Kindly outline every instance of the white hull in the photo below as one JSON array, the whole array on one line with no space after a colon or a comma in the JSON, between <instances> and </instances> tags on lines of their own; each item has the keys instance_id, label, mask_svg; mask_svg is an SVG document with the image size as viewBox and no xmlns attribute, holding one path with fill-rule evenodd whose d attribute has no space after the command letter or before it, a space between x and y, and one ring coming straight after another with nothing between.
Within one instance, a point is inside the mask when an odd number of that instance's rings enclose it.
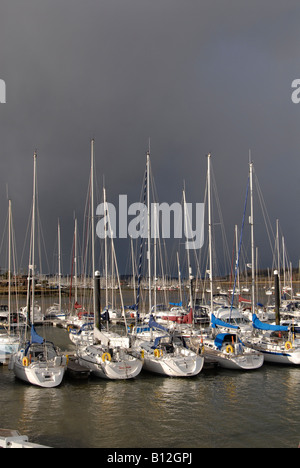
<instances>
[{"instance_id":1,"label":"white hull","mask_svg":"<svg viewBox=\"0 0 300 468\"><path fill-rule=\"evenodd\" d=\"M156 357L145 353L144 357L144 361L143 368L147 371L154 373L171 377L190 377L198 375L201 371L203 367L204 363L204 359L202 356L194 354L195 355L181 354L177 356L171 355Z\"/></svg>"},{"instance_id":2,"label":"white hull","mask_svg":"<svg viewBox=\"0 0 300 468\"><path fill-rule=\"evenodd\" d=\"M78 348L77 353L79 364L90 369L93 374L97 377L112 380L118 380L131 379L137 377L140 373L142 369L142 361L128 354L124 353L119 357L117 352L113 353L116 354L111 358L110 354L106 350L101 347L96 345L93 345L86 348ZM109 355L109 359L105 359L105 355Z\"/></svg>"},{"instance_id":3,"label":"white hull","mask_svg":"<svg viewBox=\"0 0 300 468\"><path fill-rule=\"evenodd\" d=\"M0 363L4 364L8 364L9 360L10 360L11 356L17 352L19 348L19 338L11 336L5 335L0 335Z\"/></svg>"},{"instance_id":4,"label":"white hull","mask_svg":"<svg viewBox=\"0 0 300 468\"><path fill-rule=\"evenodd\" d=\"M43 315L41 307L39 305L35 305L33 314L33 318L32 315L32 306L31 308L31 312L30 314L32 323L40 322L44 320L44 315ZM27 306L20 308L20 313L26 320L27 316Z\"/></svg>"},{"instance_id":5,"label":"white hull","mask_svg":"<svg viewBox=\"0 0 300 468\"><path fill-rule=\"evenodd\" d=\"M213 337L203 337L200 341L204 349L204 356L208 362L214 361L217 362L220 367L233 370L255 370L260 368L264 363L264 355L260 352L244 345L239 339L237 335L232 333L230 334L218 334Z\"/></svg>"},{"instance_id":6,"label":"white hull","mask_svg":"<svg viewBox=\"0 0 300 468\"><path fill-rule=\"evenodd\" d=\"M94 340L94 335L93 330L91 326L89 326L85 328L87 329L82 328L78 330L79 329L69 329L69 338L71 342L77 346L82 345L92 345Z\"/></svg>"},{"instance_id":7,"label":"white hull","mask_svg":"<svg viewBox=\"0 0 300 468\"><path fill-rule=\"evenodd\" d=\"M264 363L264 354L250 354L232 355L220 352L213 352L210 350L206 352L206 348L204 352L204 357L208 356L207 357L211 363L211 359L217 362L219 366L226 369L237 370L255 370L260 368Z\"/></svg>"},{"instance_id":8,"label":"white hull","mask_svg":"<svg viewBox=\"0 0 300 468\"><path fill-rule=\"evenodd\" d=\"M300 365L300 351L292 351L294 350L288 351L275 352L269 351L262 351L264 350L260 351L263 352L266 363L267 362L286 365Z\"/></svg>"},{"instance_id":9,"label":"white hull","mask_svg":"<svg viewBox=\"0 0 300 468\"><path fill-rule=\"evenodd\" d=\"M267 339L269 338L264 336L260 338L254 338L248 341L247 345L260 352L263 353L265 361L271 363L286 365L300 365L300 348L298 339L292 345L292 342L273 338Z\"/></svg>"},{"instance_id":10,"label":"white hull","mask_svg":"<svg viewBox=\"0 0 300 468\"><path fill-rule=\"evenodd\" d=\"M51 388L59 386L62 382L64 376L65 370L65 366L56 366L51 364L43 363L33 363L26 367L22 363L18 357L18 355L16 355L12 366L15 376L19 379L27 383L37 386L45 388Z\"/></svg>"},{"instance_id":11,"label":"white hull","mask_svg":"<svg viewBox=\"0 0 300 468\"><path fill-rule=\"evenodd\" d=\"M151 331L145 327L137 330L137 335L135 335L134 349L141 354L144 362L143 369L150 372L171 377L189 377L198 375L202 370L204 363L204 358L197 353L183 346L182 341L177 338L174 342L174 337L168 336L161 337L161 332L156 330Z\"/></svg>"}]
</instances>

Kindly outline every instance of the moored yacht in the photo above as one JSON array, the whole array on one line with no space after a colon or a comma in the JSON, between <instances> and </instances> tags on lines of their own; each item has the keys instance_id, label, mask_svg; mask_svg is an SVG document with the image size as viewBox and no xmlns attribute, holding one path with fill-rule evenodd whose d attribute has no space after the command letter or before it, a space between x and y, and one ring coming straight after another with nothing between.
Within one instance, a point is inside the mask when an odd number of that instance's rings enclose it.
<instances>
[{"instance_id":1,"label":"moored yacht","mask_svg":"<svg viewBox=\"0 0 300 468\"><path fill-rule=\"evenodd\" d=\"M53 343L46 341L37 334L33 326L32 325L31 334L31 338L29 342L25 342L23 347L17 352L11 356L9 364L9 369L14 371L15 376L19 379L27 383L41 387L48 388L56 387L60 385L63 379L66 369L67 359Z\"/></svg>"},{"instance_id":2,"label":"moored yacht","mask_svg":"<svg viewBox=\"0 0 300 468\"><path fill-rule=\"evenodd\" d=\"M92 344L82 344L77 347L77 355L79 363L83 366L88 368L96 377L113 380L130 379L137 377L142 369L142 361L140 357L134 355L131 351L129 337L124 337L114 333L110 332L101 331L95 328L93 332L94 338Z\"/></svg>"},{"instance_id":3,"label":"moored yacht","mask_svg":"<svg viewBox=\"0 0 300 468\"><path fill-rule=\"evenodd\" d=\"M261 352L254 350L249 347L245 346L239 338L237 334L229 333L220 333L213 337L203 337L203 343L202 341L204 357L209 361L215 360L221 368L240 370L254 370L262 367L264 360L264 356Z\"/></svg>"},{"instance_id":4,"label":"moored yacht","mask_svg":"<svg viewBox=\"0 0 300 468\"><path fill-rule=\"evenodd\" d=\"M253 333L244 335L243 341L250 347L262 353L263 353L266 362L276 363L277 364L300 365L300 340L296 338L292 328L286 326L269 324L260 322L254 313L253 320Z\"/></svg>"},{"instance_id":5,"label":"moored yacht","mask_svg":"<svg viewBox=\"0 0 300 468\"><path fill-rule=\"evenodd\" d=\"M165 328L154 321L153 317L150 317L149 326L143 326L135 327L132 332L134 338L133 347L141 356L143 360L143 368L147 371L171 377L189 377L198 375L202 370L204 363L204 359L202 355L187 348L179 338L172 334Z\"/></svg>"}]
</instances>

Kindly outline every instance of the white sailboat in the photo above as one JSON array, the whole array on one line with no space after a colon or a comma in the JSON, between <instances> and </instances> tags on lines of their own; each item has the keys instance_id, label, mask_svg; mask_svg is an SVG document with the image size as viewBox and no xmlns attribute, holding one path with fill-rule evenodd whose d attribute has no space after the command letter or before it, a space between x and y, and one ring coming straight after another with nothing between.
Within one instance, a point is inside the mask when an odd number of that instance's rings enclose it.
<instances>
[{"instance_id":1,"label":"white sailboat","mask_svg":"<svg viewBox=\"0 0 300 468\"><path fill-rule=\"evenodd\" d=\"M44 314L42 313L42 309L40 305L36 302L35 301L34 306L32 303L30 310L30 316L32 321L36 323L39 322L43 322L44 320ZM26 321L28 313L27 306L27 305L25 306L20 308L20 314Z\"/></svg>"},{"instance_id":2,"label":"white sailboat","mask_svg":"<svg viewBox=\"0 0 300 468\"><path fill-rule=\"evenodd\" d=\"M85 334L85 340L89 340L93 343L80 343L77 348L76 353L78 358L79 364L90 369L95 376L101 378L115 380L136 378L142 370L142 362L140 357L136 357L131 353L129 336L123 337L102 328L101 323L100 278L100 272L95 272L94 281L93 300L94 322L94 328L90 331L87 330ZM94 139L91 143L91 211L92 215L91 219L92 243L92 263L93 271L95 271L95 247L94 202ZM115 261L115 251L113 251ZM124 305L122 308L124 313ZM126 323L125 312L124 317Z\"/></svg>"},{"instance_id":3,"label":"white sailboat","mask_svg":"<svg viewBox=\"0 0 300 468\"><path fill-rule=\"evenodd\" d=\"M208 360L216 361L220 367L235 370L252 370L259 369L264 364L264 357L262 353L245 346L239 338L237 334L233 333L218 333L214 338L210 337L203 337L204 358Z\"/></svg>"},{"instance_id":4,"label":"white sailboat","mask_svg":"<svg viewBox=\"0 0 300 468\"><path fill-rule=\"evenodd\" d=\"M179 339L169 333L167 329L160 325L154 320L153 315L150 315L149 324L144 327L134 327L132 334L134 341L133 345L137 353L141 355L143 359L143 368L148 371L158 374L173 377L188 377L197 375L201 372L204 362L204 357L185 347ZM152 300L151 293L152 289L151 280L151 245L150 204L150 154L148 151L147 156L147 168L146 172L147 178L145 188L147 192L148 220L148 251L147 255L148 261L149 293L149 310L152 311ZM156 293L155 296L153 313L155 314L156 310ZM157 223L155 218L154 225L156 231ZM154 270L156 270L156 261L155 259ZM154 277L156 277L156 271L154 271ZM156 251L153 258L156 258Z\"/></svg>"},{"instance_id":5,"label":"white sailboat","mask_svg":"<svg viewBox=\"0 0 300 468\"><path fill-rule=\"evenodd\" d=\"M132 332L135 337L134 348L141 356L143 360L143 369L149 372L170 377L190 377L198 375L203 368L204 362L204 357L198 353L195 352L185 346L178 336L172 334L165 328L154 321L153 317L151 317L148 325L140 326L135 327Z\"/></svg>"},{"instance_id":6,"label":"white sailboat","mask_svg":"<svg viewBox=\"0 0 300 468\"><path fill-rule=\"evenodd\" d=\"M8 228L8 289L9 287L8 294L7 321L8 325L6 333L1 333L0 338L0 364L7 364L10 358L18 349L20 340L19 336L12 332L11 321L12 316L11 307L11 251L12 229L12 217L11 202L9 199L9 205Z\"/></svg>"},{"instance_id":7,"label":"white sailboat","mask_svg":"<svg viewBox=\"0 0 300 468\"><path fill-rule=\"evenodd\" d=\"M220 367L239 370L252 370L260 368L264 362L263 354L253 350L243 344L239 338L239 331L244 328L249 329L250 327L244 324L244 320L239 311L231 307L224 307L214 310L213 289L213 274L212 270L213 266L212 255L212 231L210 173L211 156L209 153L208 158L208 169L207 174L208 184L208 210L209 244L209 268L210 290L210 312L211 326L207 333L204 333L197 337L191 334L189 338L191 343L195 348L195 341L199 340L203 350L204 359L208 362L217 362Z\"/></svg>"},{"instance_id":8,"label":"white sailboat","mask_svg":"<svg viewBox=\"0 0 300 468\"><path fill-rule=\"evenodd\" d=\"M281 364L291 364L300 365L300 340L296 339L289 327L278 325L271 325L267 323L263 323L257 318L255 307L255 270L254 266L255 262L254 251L254 220L253 197L253 163L250 161L249 168L251 207L250 223L251 227L251 246L252 268L252 296L251 300L252 304L252 332L245 333L242 338L244 343L255 350L261 352L264 356L264 361ZM278 283L278 313L279 311L279 281ZM278 279L278 273L276 270L275 273Z\"/></svg>"},{"instance_id":9,"label":"white sailboat","mask_svg":"<svg viewBox=\"0 0 300 468\"><path fill-rule=\"evenodd\" d=\"M38 335L35 330L34 325L31 325L31 332L29 340L27 340L27 328L26 326L24 340L20 344L19 351L11 356L9 364L9 369L13 371L16 377L27 383L41 387L49 388L56 387L61 384L65 373L67 360L53 344L48 342ZM31 301L34 303L35 240L36 182L36 166L37 154L34 152L34 174L32 215L31 238L28 281L27 304L27 325L35 323L30 319Z\"/></svg>"},{"instance_id":10,"label":"white sailboat","mask_svg":"<svg viewBox=\"0 0 300 468\"><path fill-rule=\"evenodd\" d=\"M45 388L51 388L59 386L62 382L66 369L67 359L53 343L45 341L44 339L37 334L33 326L32 325L30 341L28 343L24 343L25 346L12 356L9 365L9 369L13 370L16 377L25 382L37 386Z\"/></svg>"},{"instance_id":11,"label":"white sailboat","mask_svg":"<svg viewBox=\"0 0 300 468\"><path fill-rule=\"evenodd\" d=\"M8 333L4 333L0 335L0 364L8 364L9 361L11 356L15 353L16 353L19 347L19 337L15 335L12 335Z\"/></svg>"},{"instance_id":12,"label":"white sailboat","mask_svg":"<svg viewBox=\"0 0 300 468\"><path fill-rule=\"evenodd\" d=\"M253 322L254 331L250 336L246 335L243 338L243 342L255 350L263 353L265 361L271 363L289 365L300 365L300 340L296 338L295 334L292 331L292 327L288 326L274 325L260 322L254 313Z\"/></svg>"},{"instance_id":13,"label":"white sailboat","mask_svg":"<svg viewBox=\"0 0 300 468\"><path fill-rule=\"evenodd\" d=\"M129 337L124 336L104 330L95 327L90 334L87 334L86 338L91 343L80 344L77 348L76 354L78 358L79 364L90 369L93 375L100 378L111 380L118 380L131 379L137 377L140 373L142 369L142 359L138 356L134 355L130 347L130 341Z\"/></svg>"}]
</instances>

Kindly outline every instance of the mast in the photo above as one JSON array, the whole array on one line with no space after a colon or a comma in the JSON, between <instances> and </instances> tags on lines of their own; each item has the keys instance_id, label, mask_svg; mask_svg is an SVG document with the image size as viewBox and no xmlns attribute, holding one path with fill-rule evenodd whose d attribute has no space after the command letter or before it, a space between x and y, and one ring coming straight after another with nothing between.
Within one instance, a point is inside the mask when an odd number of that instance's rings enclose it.
<instances>
[{"instance_id":1,"label":"mast","mask_svg":"<svg viewBox=\"0 0 300 468\"><path fill-rule=\"evenodd\" d=\"M12 333L11 332L11 226L12 222L11 209L11 200L9 200L9 210L8 231L8 334Z\"/></svg>"},{"instance_id":2,"label":"mast","mask_svg":"<svg viewBox=\"0 0 300 468\"><path fill-rule=\"evenodd\" d=\"M60 227L60 223L58 219L58 271L58 277L59 295L59 314L61 314L62 308L61 286L61 244Z\"/></svg>"},{"instance_id":3,"label":"mast","mask_svg":"<svg viewBox=\"0 0 300 468\"><path fill-rule=\"evenodd\" d=\"M91 221L92 243L92 274L94 278L95 272L95 229L94 206L94 139L92 139L91 142L91 165L90 184L91 206ZM93 295L93 305L94 321L96 318L97 309L96 300L96 295L95 286L94 284Z\"/></svg>"},{"instance_id":4,"label":"mast","mask_svg":"<svg viewBox=\"0 0 300 468\"><path fill-rule=\"evenodd\" d=\"M180 267L179 254L177 250L177 260L178 274L179 284L180 290L179 288L180 294L180 301L182 305L183 302L182 292L181 275L181 271Z\"/></svg>"},{"instance_id":5,"label":"mast","mask_svg":"<svg viewBox=\"0 0 300 468\"><path fill-rule=\"evenodd\" d=\"M207 179L208 195L208 216L209 238L209 270L210 290L211 314L213 314L213 277L212 250L212 225L211 202L211 155L209 152L208 157Z\"/></svg>"},{"instance_id":6,"label":"mast","mask_svg":"<svg viewBox=\"0 0 300 468\"><path fill-rule=\"evenodd\" d=\"M33 185L33 191L32 214L32 227L31 238L32 242L31 251L31 263L29 260L29 270L31 267L32 273L32 315L31 320L33 324L34 320L34 316L35 296L35 224L36 202L36 170L37 158L37 154L38 153L34 152L34 162ZM28 312L30 318L30 309Z\"/></svg>"},{"instance_id":7,"label":"mast","mask_svg":"<svg viewBox=\"0 0 300 468\"><path fill-rule=\"evenodd\" d=\"M35 278L34 280L35 272L35 222L36 200L36 170L37 154L35 150L34 154L33 183L32 213L31 232L30 246L29 259L28 269L27 288L27 312L25 334L25 342L27 339L27 328L29 325L34 323L34 286ZM31 314L31 303L32 305L32 317Z\"/></svg>"},{"instance_id":8,"label":"mast","mask_svg":"<svg viewBox=\"0 0 300 468\"><path fill-rule=\"evenodd\" d=\"M283 274L283 285L284 291L286 288L286 282L285 261L285 240L283 235L282 237L282 256Z\"/></svg>"},{"instance_id":9,"label":"mast","mask_svg":"<svg viewBox=\"0 0 300 468\"><path fill-rule=\"evenodd\" d=\"M77 218L75 218L74 235L74 240L75 244L74 247L75 253L74 257L75 273L75 303L76 303L78 298L77 296L78 292L77 291L78 287L77 282L77 273L78 275L77 266L77 258L78 254L77 249Z\"/></svg>"},{"instance_id":10,"label":"mast","mask_svg":"<svg viewBox=\"0 0 300 468\"><path fill-rule=\"evenodd\" d=\"M154 311L155 315L157 311L157 229L157 206L158 205L154 204Z\"/></svg>"},{"instance_id":11,"label":"mast","mask_svg":"<svg viewBox=\"0 0 300 468\"><path fill-rule=\"evenodd\" d=\"M105 275L106 295L106 300L105 305L108 309L108 302L109 304L108 295L108 254L107 235L107 221L105 224L104 230L105 228L105 234L104 238L105 242ZM107 219L108 214L106 198L106 190L104 186L103 188L103 192L104 208L104 212Z\"/></svg>"},{"instance_id":12,"label":"mast","mask_svg":"<svg viewBox=\"0 0 300 468\"><path fill-rule=\"evenodd\" d=\"M151 313L152 306L151 295L151 233L150 212L150 153L148 150L147 155L147 201L148 215L147 213L148 221L147 225L148 235L148 249L147 253L148 265L148 274L149 278L148 282L149 288L149 312Z\"/></svg>"},{"instance_id":13,"label":"mast","mask_svg":"<svg viewBox=\"0 0 300 468\"><path fill-rule=\"evenodd\" d=\"M133 243L133 239L131 238L130 237L131 243L131 253L132 267L133 281L134 299L135 303L134 301L135 305L137 301L136 288L136 271L134 255Z\"/></svg>"},{"instance_id":14,"label":"mast","mask_svg":"<svg viewBox=\"0 0 300 468\"><path fill-rule=\"evenodd\" d=\"M95 328L96 328L101 331L101 298L100 277L100 273L101 272L97 271L94 274L94 293L95 301L96 313L94 319Z\"/></svg>"},{"instance_id":15,"label":"mast","mask_svg":"<svg viewBox=\"0 0 300 468\"><path fill-rule=\"evenodd\" d=\"M251 295L252 311L252 315L255 314L255 256L254 235L254 218L253 197L253 164L251 161L249 165L250 173L250 200L251 212L250 216L251 238L251 258L252 280Z\"/></svg>"},{"instance_id":16,"label":"mast","mask_svg":"<svg viewBox=\"0 0 300 468\"><path fill-rule=\"evenodd\" d=\"M141 283L142 273L143 253L144 245L144 241L143 236L141 236L140 247L139 259L138 274L138 280L137 291L135 307L136 313L136 319L135 324L137 325L139 318L139 311L140 293ZM148 168L146 164L146 167L144 181L144 188L143 203L145 207L147 195L147 185L148 175L147 170ZM143 211L142 232L144 231L144 220L145 216Z\"/></svg>"},{"instance_id":17,"label":"mast","mask_svg":"<svg viewBox=\"0 0 300 468\"><path fill-rule=\"evenodd\" d=\"M192 322L192 328L194 325L194 314L193 293L193 286L192 282L193 278L192 274L192 270L190 262L190 252L188 248L187 249L187 258L188 264L189 284L190 305L190 309L192 310L192 317L193 315ZM188 233L189 232L188 227L188 213L186 203L185 189L183 191L184 210L185 216L185 221L186 233Z\"/></svg>"},{"instance_id":18,"label":"mast","mask_svg":"<svg viewBox=\"0 0 300 468\"><path fill-rule=\"evenodd\" d=\"M239 295L240 293L240 283L239 266L239 252L238 235L238 227L239 226L235 225L235 234L236 252L236 266L237 280Z\"/></svg>"}]
</instances>

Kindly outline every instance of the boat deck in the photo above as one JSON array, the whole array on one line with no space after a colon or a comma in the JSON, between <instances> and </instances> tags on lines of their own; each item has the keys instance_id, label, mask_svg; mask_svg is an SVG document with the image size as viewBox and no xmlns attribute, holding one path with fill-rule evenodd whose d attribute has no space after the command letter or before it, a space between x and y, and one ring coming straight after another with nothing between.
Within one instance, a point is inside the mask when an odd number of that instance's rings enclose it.
<instances>
[{"instance_id":1,"label":"boat deck","mask_svg":"<svg viewBox=\"0 0 300 468\"><path fill-rule=\"evenodd\" d=\"M29 442L27 436L20 435L19 431L8 429L1 429L0 427L0 448L48 448L48 447L32 443Z\"/></svg>"}]
</instances>

